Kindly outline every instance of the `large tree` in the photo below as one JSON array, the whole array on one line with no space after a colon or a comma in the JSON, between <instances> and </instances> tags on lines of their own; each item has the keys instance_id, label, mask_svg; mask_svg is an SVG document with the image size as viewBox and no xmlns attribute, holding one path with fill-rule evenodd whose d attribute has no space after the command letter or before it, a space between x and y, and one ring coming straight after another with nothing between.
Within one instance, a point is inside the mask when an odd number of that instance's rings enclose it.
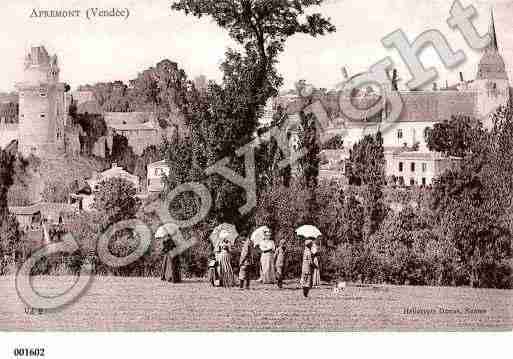
<instances>
[{"instance_id":1,"label":"large tree","mask_svg":"<svg viewBox=\"0 0 513 359\"><path fill-rule=\"evenodd\" d=\"M180 0L173 3L171 8L198 17L208 16L213 18L220 27L227 30L230 36L240 45L239 49L227 49L225 60L222 64L223 80L221 84L210 82L206 92L194 90L188 91L181 109L191 134L191 141L199 146L199 151L193 150L199 157L195 162L208 167L224 157L234 157L234 151L252 141L256 129L266 101L277 92L283 81L276 69L279 55L284 49L287 38L299 33L315 36L335 31L335 27L319 13L305 14L306 9L314 5L320 5L323 0L271 1L235 0L223 1L195 0ZM212 191L217 214L233 213L236 217L236 209L243 204L244 193L230 182L218 176L210 176L209 185ZM230 166L242 174L243 167L240 159L232 158Z\"/></svg>"},{"instance_id":2,"label":"large tree","mask_svg":"<svg viewBox=\"0 0 513 359\"><path fill-rule=\"evenodd\" d=\"M0 255L12 254L19 238L20 237L19 226L15 216L10 213L8 209L7 196L9 188L13 183L13 178L15 174L15 167L17 147L17 141L13 141L4 149L0 149Z\"/></svg>"},{"instance_id":3,"label":"large tree","mask_svg":"<svg viewBox=\"0 0 513 359\"><path fill-rule=\"evenodd\" d=\"M385 173L384 168L385 164L383 144L383 139L380 132L373 135L367 135L361 140L355 144L350 152L350 157L349 162L346 167L346 174L350 184L363 185L363 197L364 219L363 233L364 238L368 238L378 230L380 224L386 216L387 210L382 189L385 183Z\"/></svg>"},{"instance_id":4,"label":"large tree","mask_svg":"<svg viewBox=\"0 0 513 359\"><path fill-rule=\"evenodd\" d=\"M507 287L512 274L512 269L509 263L512 253L511 230L506 219L511 208L512 199L511 190L513 172L511 163L513 158L512 142L513 126L511 112L506 111L497 120L496 126L491 133L485 133L479 141L470 145L476 150L467 153L460 168L447 171L434 181L431 206L434 213L435 226L445 239L455 246L464 271L463 275L468 284L483 287Z\"/></svg>"},{"instance_id":5,"label":"large tree","mask_svg":"<svg viewBox=\"0 0 513 359\"><path fill-rule=\"evenodd\" d=\"M17 141L13 141L4 149L0 149L0 218L4 218L8 212L7 199L7 195L9 187L13 184L13 177L15 173L15 167L17 147Z\"/></svg>"},{"instance_id":6,"label":"large tree","mask_svg":"<svg viewBox=\"0 0 513 359\"><path fill-rule=\"evenodd\" d=\"M480 123L469 117L463 116L453 116L450 120L435 124L432 129L428 128L425 133L428 147L430 150L444 153L448 155L462 157L471 152L479 150L478 145L481 137L485 135Z\"/></svg>"},{"instance_id":7,"label":"large tree","mask_svg":"<svg viewBox=\"0 0 513 359\"><path fill-rule=\"evenodd\" d=\"M356 143L350 151L350 156L347 168L349 181L350 184L362 185L375 185L380 186L385 183L384 168L385 164L383 144L383 139L381 133L379 132L374 135L366 135L363 139Z\"/></svg>"},{"instance_id":8,"label":"large tree","mask_svg":"<svg viewBox=\"0 0 513 359\"><path fill-rule=\"evenodd\" d=\"M265 102L276 90L275 86L281 83L281 79L276 72L275 67L279 53L283 51L285 41L290 37L298 33L302 33L316 36L335 31L335 27L319 13L305 15L305 9L313 5L320 5L324 0L297 0L293 1L273 0L266 1L238 0L215 1L205 0L180 0L173 3L172 8L198 17L211 16L219 26L227 30L232 38L244 48L245 56L232 49L228 50L226 60L222 66L225 76L223 81L228 90L239 90L243 102L236 102L247 116L245 120L253 125L248 129L253 131L256 125L259 106L263 106Z\"/></svg>"}]
</instances>

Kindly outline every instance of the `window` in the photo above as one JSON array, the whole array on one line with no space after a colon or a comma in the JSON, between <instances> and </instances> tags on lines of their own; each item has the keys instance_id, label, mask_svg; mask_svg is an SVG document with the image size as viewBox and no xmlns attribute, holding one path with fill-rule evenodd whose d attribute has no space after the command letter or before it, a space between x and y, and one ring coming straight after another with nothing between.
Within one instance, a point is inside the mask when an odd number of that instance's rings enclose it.
<instances>
[{"instance_id":1,"label":"window","mask_svg":"<svg viewBox=\"0 0 513 359\"><path fill-rule=\"evenodd\" d=\"M410 186L414 186L415 185L415 181L412 177L412 179L410 179Z\"/></svg>"},{"instance_id":2,"label":"window","mask_svg":"<svg viewBox=\"0 0 513 359\"><path fill-rule=\"evenodd\" d=\"M155 176L161 176L161 170L160 168L156 168L155 171Z\"/></svg>"},{"instance_id":3,"label":"window","mask_svg":"<svg viewBox=\"0 0 513 359\"><path fill-rule=\"evenodd\" d=\"M403 137L403 133L402 129L398 129L397 132L397 137L398 139L402 139Z\"/></svg>"},{"instance_id":4,"label":"window","mask_svg":"<svg viewBox=\"0 0 513 359\"><path fill-rule=\"evenodd\" d=\"M415 162L411 162L410 168L411 166L411 172L415 172Z\"/></svg>"},{"instance_id":5,"label":"window","mask_svg":"<svg viewBox=\"0 0 513 359\"><path fill-rule=\"evenodd\" d=\"M399 172L402 172L403 170L403 163L401 162L399 162Z\"/></svg>"},{"instance_id":6,"label":"window","mask_svg":"<svg viewBox=\"0 0 513 359\"><path fill-rule=\"evenodd\" d=\"M426 172L427 170L427 163L422 163L422 172Z\"/></svg>"},{"instance_id":7,"label":"window","mask_svg":"<svg viewBox=\"0 0 513 359\"><path fill-rule=\"evenodd\" d=\"M41 113L40 116L40 118L44 119L45 117L46 119L46 114L45 113Z\"/></svg>"},{"instance_id":8,"label":"window","mask_svg":"<svg viewBox=\"0 0 513 359\"><path fill-rule=\"evenodd\" d=\"M424 176L422 179L422 186L426 186L426 179Z\"/></svg>"},{"instance_id":9,"label":"window","mask_svg":"<svg viewBox=\"0 0 513 359\"><path fill-rule=\"evenodd\" d=\"M40 97L45 97L48 95L44 92L40 92Z\"/></svg>"}]
</instances>

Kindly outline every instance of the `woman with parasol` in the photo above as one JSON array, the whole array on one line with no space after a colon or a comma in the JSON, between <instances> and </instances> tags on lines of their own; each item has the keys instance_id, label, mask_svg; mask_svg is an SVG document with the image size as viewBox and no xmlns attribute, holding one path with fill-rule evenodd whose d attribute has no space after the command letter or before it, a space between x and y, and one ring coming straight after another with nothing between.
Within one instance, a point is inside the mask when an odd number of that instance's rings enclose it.
<instances>
[{"instance_id":1,"label":"woman with parasol","mask_svg":"<svg viewBox=\"0 0 513 359\"><path fill-rule=\"evenodd\" d=\"M228 239L229 233L222 231L219 236L220 240L219 249L218 259L219 263L219 270L220 282L221 286L226 287L233 287L235 284L235 279L231 263L230 243Z\"/></svg>"},{"instance_id":2,"label":"woman with parasol","mask_svg":"<svg viewBox=\"0 0 513 359\"><path fill-rule=\"evenodd\" d=\"M156 239L162 239L163 253L161 280L176 283L181 282L181 278L180 259L178 250L178 246L181 234L177 225L170 223L160 226L155 235Z\"/></svg>"},{"instance_id":3,"label":"woman with parasol","mask_svg":"<svg viewBox=\"0 0 513 359\"><path fill-rule=\"evenodd\" d=\"M305 298L308 297L309 291L313 285L313 278L315 270L319 262L314 260L314 257L312 253L312 249L314 240L318 238L322 235L320 231L314 226L308 225L299 227L295 232L300 240L304 240L304 247L305 245L303 256L301 276L300 284L303 290L303 294Z\"/></svg>"},{"instance_id":4,"label":"woman with parasol","mask_svg":"<svg viewBox=\"0 0 513 359\"><path fill-rule=\"evenodd\" d=\"M231 256L230 249L238 235L238 234L234 225L223 223L214 229L210 237L212 244L214 248L217 272L217 275L219 279L219 285L226 287L231 287L235 285L235 279L231 263Z\"/></svg>"},{"instance_id":5,"label":"woman with parasol","mask_svg":"<svg viewBox=\"0 0 513 359\"><path fill-rule=\"evenodd\" d=\"M271 230L267 226L263 226L256 229L252 235L254 245L259 247L261 251L261 279L262 283L267 284L271 284L275 283L275 259L274 261L275 243L271 238L272 234Z\"/></svg>"}]
</instances>

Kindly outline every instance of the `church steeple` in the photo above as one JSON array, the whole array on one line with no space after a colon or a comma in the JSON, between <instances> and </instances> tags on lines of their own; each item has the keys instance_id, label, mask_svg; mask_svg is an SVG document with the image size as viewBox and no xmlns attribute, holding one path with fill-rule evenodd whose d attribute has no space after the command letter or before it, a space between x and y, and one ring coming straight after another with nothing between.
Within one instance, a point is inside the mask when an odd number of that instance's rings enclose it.
<instances>
[{"instance_id":1,"label":"church steeple","mask_svg":"<svg viewBox=\"0 0 513 359\"><path fill-rule=\"evenodd\" d=\"M490 42L485 50L478 66L478 71L476 79L496 80L497 79L508 79L504 61L499 52L493 12L491 9L490 25L489 28L489 34L491 38Z\"/></svg>"},{"instance_id":2,"label":"church steeple","mask_svg":"<svg viewBox=\"0 0 513 359\"><path fill-rule=\"evenodd\" d=\"M491 16L489 28L489 33L491 37L491 39L488 48L490 51L494 51L498 52L498 46L496 33L495 28L493 12L493 9L491 9Z\"/></svg>"}]
</instances>

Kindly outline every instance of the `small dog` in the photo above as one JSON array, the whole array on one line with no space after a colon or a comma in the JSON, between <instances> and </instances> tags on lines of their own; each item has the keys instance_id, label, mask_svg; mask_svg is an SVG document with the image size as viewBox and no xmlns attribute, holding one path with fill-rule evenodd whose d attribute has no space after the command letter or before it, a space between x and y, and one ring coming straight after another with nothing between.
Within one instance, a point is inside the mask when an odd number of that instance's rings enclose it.
<instances>
[{"instance_id":1,"label":"small dog","mask_svg":"<svg viewBox=\"0 0 513 359\"><path fill-rule=\"evenodd\" d=\"M333 289L334 294L337 294L345 290L346 286L346 282L337 282Z\"/></svg>"}]
</instances>

